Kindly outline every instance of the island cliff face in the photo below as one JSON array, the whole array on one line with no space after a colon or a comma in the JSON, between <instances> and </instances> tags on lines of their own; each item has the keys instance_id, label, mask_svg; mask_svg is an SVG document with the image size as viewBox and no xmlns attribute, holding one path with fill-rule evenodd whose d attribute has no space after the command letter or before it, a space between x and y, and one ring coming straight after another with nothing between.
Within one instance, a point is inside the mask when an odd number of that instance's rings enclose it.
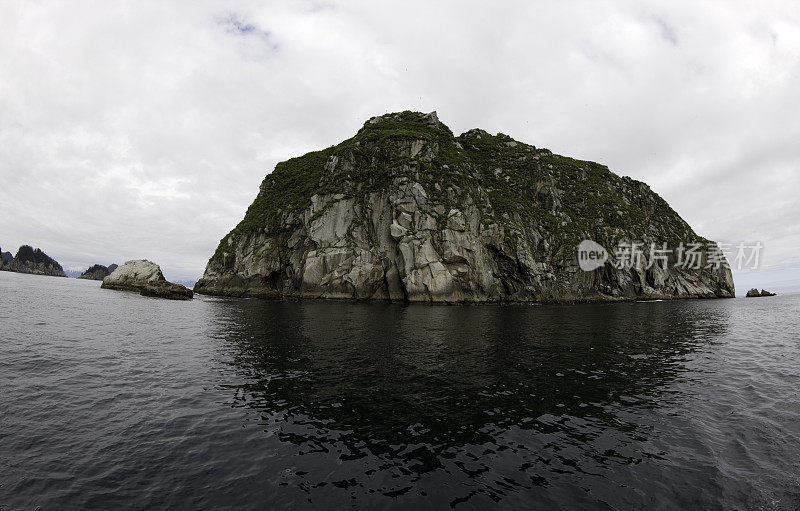
<instances>
[{"instance_id":1,"label":"island cliff face","mask_svg":"<svg viewBox=\"0 0 800 511\"><path fill-rule=\"evenodd\" d=\"M199 293L230 296L375 299L422 302L563 302L696 297L734 297L734 286L728 265L710 266L709 248L716 245L696 235L687 223L644 183L616 175L598 163L576 160L475 128L457 137L433 114L404 112L371 118L354 137L338 145L279 163L263 182L245 217L220 243L194 290ZM703 246L700 269L679 266L680 254L672 253L653 265L654 256L644 252L640 266L625 266L613 249L624 241L651 244L699 243ZM608 250L607 262L590 271L581 270L576 249L584 238L592 240Z\"/></svg>"}]
</instances>

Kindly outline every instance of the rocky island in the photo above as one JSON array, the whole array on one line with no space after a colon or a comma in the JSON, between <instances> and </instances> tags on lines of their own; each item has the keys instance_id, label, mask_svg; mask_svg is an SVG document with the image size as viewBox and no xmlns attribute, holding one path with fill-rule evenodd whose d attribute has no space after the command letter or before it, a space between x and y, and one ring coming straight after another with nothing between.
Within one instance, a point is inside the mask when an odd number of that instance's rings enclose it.
<instances>
[{"instance_id":1,"label":"rocky island","mask_svg":"<svg viewBox=\"0 0 800 511\"><path fill-rule=\"evenodd\" d=\"M116 269L116 265L111 265L115 267L112 269L103 265L95 264L90 267L78 277L79 279L92 280L102 280L109 275Z\"/></svg>"},{"instance_id":2,"label":"rocky island","mask_svg":"<svg viewBox=\"0 0 800 511\"><path fill-rule=\"evenodd\" d=\"M559 302L735 296L729 265L709 266L716 245L700 236L659 196L644 183L614 174L604 165L560 156L501 134L493 135L476 128L456 137L435 113L402 112L370 118L355 136L335 146L282 162L264 179L243 220L221 240L194 291L206 294L250 297L368 299L422 302ZM682 264L679 250L665 255L640 254L642 265L627 265L613 249L623 242L637 242L640 247L702 245L697 269ZM579 264L577 248L586 239L607 250L606 260L587 272Z\"/></svg>"},{"instance_id":3,"label":"rocky island","mask_svg":"<svg viewBox=\"0 0 800 511\"><path fill-rule=\"evenodd\" d=\"M13 258L9 258L10 253L3 253L0 269L13 272L30 274L63 277L67 277L61 265L38 248L35 249L28 245L24 245L19 248L17 253Z\"/></svg>"},{"instance_id":4,"label":"rocky island","mask_svg":"<svg viewBox=\"0 0 800 511\"><path fill-rule=\"evenodd\" d=\"M757 288L752 288L746 293L746 297L759 297L774 296L777 294L764 290L766 289L763 289L759 292Z\"/></svg>"},{"instance_id":5,"label":"rocky island","mask_svg":"<svg viewBox=\"0 0 800 511\"><path fill-rule=\"evenodd\" d=\"M118 290L135 291L145 296L152 296L180 300L187 300L193 297L193 291L181 285L168 282L164 277L158 265L148 260L131 260L116 269L102 281L101 288Z\"/></svg>"}]
</instances>

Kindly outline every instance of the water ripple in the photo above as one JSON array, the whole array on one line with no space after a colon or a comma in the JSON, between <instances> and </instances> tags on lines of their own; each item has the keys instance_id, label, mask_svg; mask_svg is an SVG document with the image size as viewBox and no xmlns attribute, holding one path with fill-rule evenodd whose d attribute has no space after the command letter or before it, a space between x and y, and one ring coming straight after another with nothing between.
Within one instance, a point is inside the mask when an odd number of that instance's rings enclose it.
<instances>
[{"instance_id":1,"label":"water ripple","mask_svg":"<svg viewBox=\"0 0 800 511\"><path fill-rule=\"evenodd\" d=\"M190 302L172 302L99 289L98 283L0 272L2 341L0 347L0 450L0 509L217 508L327 508L606 509L611 508L800 509L800 482L795 461L800 453L800 328L797 321L800 297L790 295L761 300L694 301L570 306L484 306L440 307L318 302L273 302L201 298Z\"/></svg>"}]
</instances>

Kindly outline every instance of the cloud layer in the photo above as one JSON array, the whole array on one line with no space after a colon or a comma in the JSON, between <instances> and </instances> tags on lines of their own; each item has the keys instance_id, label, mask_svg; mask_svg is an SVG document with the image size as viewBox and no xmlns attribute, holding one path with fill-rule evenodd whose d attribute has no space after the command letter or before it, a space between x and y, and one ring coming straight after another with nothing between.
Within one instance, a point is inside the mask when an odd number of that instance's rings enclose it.
<instances>
[{"instance_id":1,"label":"cloud layer","mask_svg":"<svg viewBox=\"0 0 800 511\"><path fill-rule=\"evenodd\" d=\"M428 2L146 3L0 3L0 247L13 251L22 243L36 244L67 267L85 267L143 257L157 261L170 279L198 278L220 238L240 220L263 178L278 161L348 139L369 116L400 110L436 111L457 134L474 127L503 133L558 153L605 163L615 172L648 182L702 235L725 242L762 241L764 268L797 280L800 266L800 168L800 9L796 2L721 2L648 4L592 1L545 3Z\"/></svg>"}]
</instances>

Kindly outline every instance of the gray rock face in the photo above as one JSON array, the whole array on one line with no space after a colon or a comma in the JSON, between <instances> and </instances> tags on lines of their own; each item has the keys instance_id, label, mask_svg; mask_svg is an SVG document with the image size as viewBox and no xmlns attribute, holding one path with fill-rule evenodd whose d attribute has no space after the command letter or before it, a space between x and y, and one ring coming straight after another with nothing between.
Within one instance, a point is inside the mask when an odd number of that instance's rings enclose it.
<instances>
[{"instance_id":1,"label":"gray rock face","mask_svg":"<svg viewBox=\"0 0 800 511\"><path fill-rule=\"evenodd\" d=\"M278 196L297 192L281 184L285 167L267 177L245 220L221 242L194 291L207 294L239 296L321 298L434 302L559 302L733 296L733 282L728 265L694 270L663 264L646 265L653 259L643 254L643 269L615 267L613 253L606 264L593 271L580 270L576 245L581 238L605 240L633 239L645 243L672 240L675 233L700 238L645 185L575 161L581 172L547 168L554 154L475 129L455 139L433 114L413 118L420 126L420 134L374 139L359 136L377 125L394 123L398 114L370 119L357 137L332 149L313 178L309 200L270 209ZM581 217L595 194L616 204L607 216ZM584 197L570 197L571 185L591 178L603 188ZM625 222L616 216L636 213L637 226L626 229ZM300 170L292 182L308 176L309 170ZM424 137L425 130L434 130L437 137ZM509 196L516 199L500 213ZM664 218L651 216L663 211Z\"/></svg>"},{"instance_id":2,"label":"gray rock face","mask_svg":"<svg viewBox=\"0 0 800 511\"><path fill-rule=\"evenodd\" d=\"M183 286L166 281L158 265L148 260L133 260L127 262L103 279L102 288L118 290L136 291L145 296L153 296L171 299L186 300L193 298L193 292Z\"/></svg>"}]
</instances>

